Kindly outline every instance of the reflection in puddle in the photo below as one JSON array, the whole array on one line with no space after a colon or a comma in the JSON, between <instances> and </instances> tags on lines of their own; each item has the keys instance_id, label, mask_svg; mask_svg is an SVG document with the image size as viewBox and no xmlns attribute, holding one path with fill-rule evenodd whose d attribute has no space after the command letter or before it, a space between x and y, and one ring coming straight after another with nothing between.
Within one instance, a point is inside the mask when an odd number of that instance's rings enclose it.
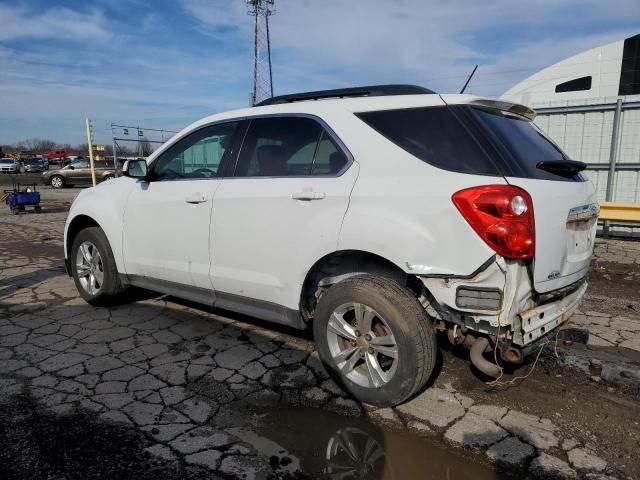
<instances>
[{"instance_id":1,"label":"reflection in puddle","mask_svg":"<svg viewBox=\"0 0 640 480\"><path fill-rule=\"evenodd\" d=\"M497 472L488 467L483 457L472 452L449 448L440 441L415 435L407 431L386 431L370 423L366 419L345 417L322 410L294 407L271 412L261 419L255 428L258 435L269 439L270 445L279 444L279 454L293 457L302 473L311 477L340 480L363 479L379 480L444 479L494 480ZM259 451L261 442L249 442Z\"/></svg>"},{"instance_id":2,"label":"reflection in puddle","mask_svg":"<svg viewBox=\"0 0 640 480\"><path fill-rule=\"evenodd\" d=\"M341 479L354 478L379 478L384 470L386 456L382 445L366 432L356 427L346 427L338 430L330 438L326 448L325 461L325 472L329 478Z\"/></svg>"}]
</instances>

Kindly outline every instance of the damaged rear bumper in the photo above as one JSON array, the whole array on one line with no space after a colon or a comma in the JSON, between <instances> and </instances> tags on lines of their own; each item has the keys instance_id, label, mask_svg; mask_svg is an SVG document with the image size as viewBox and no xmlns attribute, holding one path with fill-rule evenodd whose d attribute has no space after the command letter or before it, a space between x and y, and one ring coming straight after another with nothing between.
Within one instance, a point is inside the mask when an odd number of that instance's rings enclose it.
<instances>
[{"instance_id":1,"label":"damaged rear bumper","mask_svg":"<svg viewBox=\"0 0 640 480\"><path fill-rule=\"evenodd\" d=\"M514 329L513 344L524 346L540 338L554 330L559 326L567 321L577 308L588 286L587 282L582 282L582 284L577 290L561 299L556 301L538 306L519 313L518 316L520 320L520 328Z\"/></svg>"},{"instance_id":2,"label":"damaged rear bumper","mask_svg":"<svg viewBox=\"0 0 640 480\"><path fill-rule=\"evenodd\" d=\"M587 284L584 278L577 282L556 291L538 295L533 288L528 264L522 261L512 261L496 256L479 271L468 277L419 277L426 290L422 302L429 314L437 319L439 330L448 332L450 342L471 347L474 339L484 336L493 343L497 342L502 358L514 362L519 362L532 351L533 345L567 321L576 309L586 290Z\"/></svg>"}]
</instances>

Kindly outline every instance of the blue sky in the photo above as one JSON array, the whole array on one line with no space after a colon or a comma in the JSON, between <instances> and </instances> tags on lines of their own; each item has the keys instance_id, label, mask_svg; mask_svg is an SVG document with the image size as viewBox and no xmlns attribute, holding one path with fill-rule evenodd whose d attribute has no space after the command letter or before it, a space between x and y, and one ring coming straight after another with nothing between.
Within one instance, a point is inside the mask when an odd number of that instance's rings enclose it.
<instances>
[{"instance_id":1,"label":"blue sky","mask_svg":"<svg viewBox=\"0 0 640 480\"><path fill-rule=\"evenodd\" d=\"M177 130L205 115L247 105L251 86L252 24L243 0L101 0L87 1L0 0L0 145L38 136L72 144L84 142L83 117L92 117L97 143L110 141L109 122ZM474 64L480 64L471 92L486 95L499 95L518 81L540 69L573 54L640 32L640 2L636 0L538 0L533 2L460 0L439 1L425 0L276 0L276 13L271 20L275 93L380 83L419 83L440 92L458 92Z\"/></svg>"}]
</instances>

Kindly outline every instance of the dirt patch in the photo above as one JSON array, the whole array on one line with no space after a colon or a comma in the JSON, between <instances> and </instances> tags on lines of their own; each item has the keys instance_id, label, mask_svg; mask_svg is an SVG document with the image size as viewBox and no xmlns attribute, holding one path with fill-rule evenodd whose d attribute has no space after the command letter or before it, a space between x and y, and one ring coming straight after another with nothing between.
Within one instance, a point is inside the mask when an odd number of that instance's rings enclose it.
<instances>
[{"instance_id":1,"label":"dirt patch","mask_svg":"<svg viewBox=\"0 0 640 480\"><path fill-rule=\"evenodd\" d=\"M637 453L640 448L640 391L626 391L617 387L594 383L586 376L572 370L554 366L551 360L538 364L531 375L514 386L499 388L490 388L478 379L469 366L464 364L452 352L444 352L441 382L451 382L454 388L480 402L503 406L552 420L563 432L563 436L571 435L603 457L616 462L615 468L631 478L640 478L640 465L637 461ZM524 375L529 371L530 365L518 370L515 375ZM505 381L513 379L514 375L506 375Z\"/></svg>"}]
</instances>

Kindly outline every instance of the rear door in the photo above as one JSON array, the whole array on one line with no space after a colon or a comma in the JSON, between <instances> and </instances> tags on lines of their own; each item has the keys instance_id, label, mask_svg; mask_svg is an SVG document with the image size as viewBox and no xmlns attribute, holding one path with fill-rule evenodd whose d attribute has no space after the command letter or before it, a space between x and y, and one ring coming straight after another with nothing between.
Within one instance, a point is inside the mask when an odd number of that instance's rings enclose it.
<instances>
[{"instance_id":1,"label":"rear door","mask_svg":"<svg viewBox=\"0 0 640 480\"><path fill-rule=\"evenodd\" d=\"M319 258L336 249L342 221L348 206L349 195L357 176L357 166L335 135L315 119L301 116L277 116L252 119L245 137L233 177L223 179L214 201L212 223L212 264L210 273L219 305L224 305L225 293L230 302L236 296L265 301L297 310L304 275Z\"/></svg>"},{"instance_id":2,"label":"rear door","mask_svg":"<svg viewBox=\"0 0 640 480\"><path fill-rule=\"evenodd\" d=\"M68 183L73 184L78 184L90 182L91 174L88 161L81 160L73 163L70 166L67 170L65 175Z\"/></svg>"},{"instance_id":3,"label":"rear door","mask_svg":"<svg viewBox=\"0 0 640 480\"><path fill-rule=\"evenodd\" d=\"M536 236L534 268L534 286L537 292L548 292L568 285L587 275L594 244L597 222L598 205L593 184L576 172L556 173L541 168L540 162L567 161L567 156L528 119L493 109L472 108L473 113L490 142L497 149L508 183L522 188L529 193L533 201Z\"/></svg>"}]
</instances>

